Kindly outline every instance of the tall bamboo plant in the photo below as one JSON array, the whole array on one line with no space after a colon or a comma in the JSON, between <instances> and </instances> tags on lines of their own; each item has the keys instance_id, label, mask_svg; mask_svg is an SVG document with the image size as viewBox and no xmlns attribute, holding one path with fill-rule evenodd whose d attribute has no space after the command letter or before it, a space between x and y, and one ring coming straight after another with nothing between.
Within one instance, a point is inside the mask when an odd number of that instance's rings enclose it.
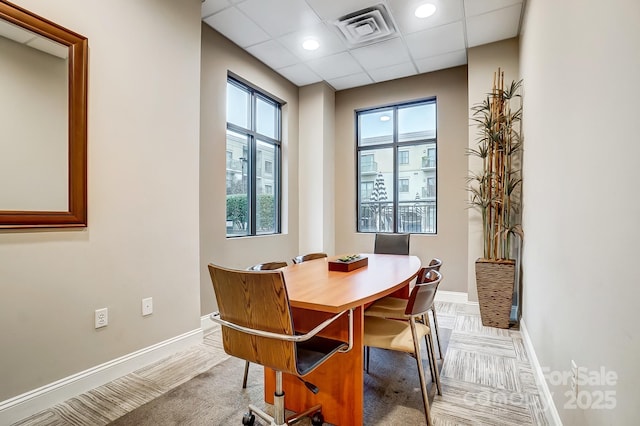
<instances>
[{"instance_id":1,"label":"tall bamboo plant","mask_svg":"<svg viewBox=\"0 0 640 426\"><path fill-rule=\"evenodd\" d=\"M482 162L482 172L472 173L468 179L471 205L479 210L482 216L483 234L484 258L492 260L509 259L511 251L511 238L514 233L522 236L522 229L519 223L520 214L521 158L522 142L520 136L520 123L522 115L521 103L518 99L516 110L512 110L511 101L520 97L521 81L513 81L506 88L504 82L504 72L499 69L494 75L492 92L488 93L485 100L472 106L472 121L478 130L477 145L475 149L469 149L468 154L480 158Z\"/></svg>"}]
</instances>

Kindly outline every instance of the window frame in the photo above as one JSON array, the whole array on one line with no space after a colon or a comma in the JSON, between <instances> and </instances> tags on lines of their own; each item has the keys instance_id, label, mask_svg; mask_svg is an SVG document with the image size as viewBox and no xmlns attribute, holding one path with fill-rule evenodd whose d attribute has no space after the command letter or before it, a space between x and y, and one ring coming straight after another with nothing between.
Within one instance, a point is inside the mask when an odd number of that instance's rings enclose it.
<instances>
[{"instance_id":1,"label":"window frame","mask_svg":"<svg viewBox=\"0 0 640 426\"><path fill-rule=\"evenodd\" d=\"M231 131L247 137L248 150L247 155L247 192L248 202L247 233L236 235L226 233L226 238L250 237L255 236L281 234L282 204L281 200L282 176L282 108L285 102L254 86L242 79L229 73L227 77L227 88L230 83L249 94L247 106L249 129L228 121L228 115L226 123L226 132ZM258 168L262 169L264 175L264 168L258 166L258 142L273 145L274 153L272 172L268 174L273 177L273 183L272 194L274 198L274 227L273 232L258 232L257 227L258 187ZM273 105L275 109L274 120L274 137L258 133L256 119L257 105L258 99Z\"/></svg>"},{"instance_id":2,"label":"window frame","mask_svg":"<svg viewBox=\"0 0 640 426\"><path fill-rule=\"evenodd\" d=\"M400 194L400 168L406 163L400 164L399 152L414 146L425 145L433 145L429 149L435 149L433 180L435 179L433 217L426 217L427 229L429 229L429 224L433 222L433 232L409 232L414 234L429 235L437 235L438 215L438 142L438 107L437 96L421 99L378 106L358 109L354 110L355 124L355 153L356 165L355 169L356 201L356 233L376 233L380 232L391 233L408 232L399 230ZM393 226L392 231L370 230L363 230L363 221L361 215L361 168L360 157L368 152L392 148L393 178L393 198L392 202ZM405 107L433 104L435 109L435 126L433 138L426 138L407 141L399 141L398 118L398 110ZM388 112L393 115L393 129L391 142L366 144L360 145L361 130L360 125L360 115L377 111ZM431 211L431 207L427 205L425 210ZM375 165L375 156L373 161Z\"/></svg>"}]
</instances>

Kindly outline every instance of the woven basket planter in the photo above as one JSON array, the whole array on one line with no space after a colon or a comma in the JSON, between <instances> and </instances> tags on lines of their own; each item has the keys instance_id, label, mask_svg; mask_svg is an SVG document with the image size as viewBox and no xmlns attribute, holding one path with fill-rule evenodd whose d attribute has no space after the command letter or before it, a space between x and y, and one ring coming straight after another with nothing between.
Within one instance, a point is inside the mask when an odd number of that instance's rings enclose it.
<instances>
[{"instance_id":1,"label":"woven basket planter","mask_svg":"<svg viewBox=\"0 0 640 426\"><path fill-rule=\"evenodd\" d=\"M500 328L509 328L511 309L514 289L515 275L515 262L512 260L496 260L478 259L475 264L476 270L476 282L482 322L484 326Z\"/></svg>"}]
</instances>

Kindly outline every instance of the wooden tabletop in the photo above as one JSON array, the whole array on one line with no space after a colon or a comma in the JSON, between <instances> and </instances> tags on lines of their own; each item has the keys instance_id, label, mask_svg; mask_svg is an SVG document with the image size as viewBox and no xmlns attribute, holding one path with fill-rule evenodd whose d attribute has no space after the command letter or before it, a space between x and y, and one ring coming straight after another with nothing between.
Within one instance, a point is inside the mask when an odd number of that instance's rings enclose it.
<instances>
[{"instance_id":1,"label":"wooden tabletop","mask_svg":"<svg viewBox=\"0 0 640 426\"><path fill-rule=\"evenodd\" d=\"M372 302L401 288L415 278L421 266L419 258L415 256L374 254L361 254L368 257L368 265L350 272L328 271L328 262L341 256L317 259L289 266L282 269L285 279L291 307L336 313Z\"/></svg>"}]
</instances>

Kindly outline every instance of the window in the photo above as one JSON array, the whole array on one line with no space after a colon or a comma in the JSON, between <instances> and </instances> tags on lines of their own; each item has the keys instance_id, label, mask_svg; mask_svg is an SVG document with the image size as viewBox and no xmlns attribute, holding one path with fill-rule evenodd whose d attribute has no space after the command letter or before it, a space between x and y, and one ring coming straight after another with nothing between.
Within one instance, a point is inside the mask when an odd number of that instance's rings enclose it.
<instances>
[{"instance_id":1,"label":"window","mask_svg":"<svg viewBox=\"0 0 640 426\"><path fill-rule=\"evenodd\" d=\"M409 190L409 179L400 179L399 182L399 191L402 192L408 192Z\"/></svg>"},{"instance_id":2,"label":"window","mask_svg":"<svg viewBox=\"0 0 640 426\"><path fill-rule=\"evenodd\" d=\"M357 144L358 198L357 232L387 232L436 233L436 185L437 173L436 156L437 142L436 99L424 100L356 111ZM411 163L410 158L416 159Z\"/></svg>"},{"instance_id":3,"label":"window","mask_svg":"<svg viewBox=\"0 0 640 426\"><path fill-rule=\"evenodd\" d=\"M405 151L400 151L398 152L399 160L399 164L404 165L410 164L409 163L409 151L407 150L403 150Z\"/></svg>"},{"instance_id":4,"label":"window","mask_svg":"<svg viewBox=\"0 0 640 426\"><path fill-rule=\"evenodd\" d=\"M280 233L280 218L281 214L280 197L281 131L281 103L254 88L229 76L227 83L227 125L226 148L227 153L226 192L226 221L227 237Z\"/></svg>"},{"instance_id":5,"label":"window","mask_svg":"<svg viewBox=\"0 0 640 426\"><path fill-rule=\"evenodd\" d=\"M368 199L370 198L373 190L374 181L369 181L367 182L361 182L361 194L363 198Z\"/></svg>"},{"instance_id":6,"label":"window","mask_svg":"<svg viewBox=\"0 0 640 426\"><path fill-rule=\"evenodd\" d=\"M377 166L374 160L374 155L369 155L363 154L361 158L361 170L363 173L370 172L377 172L376 168Z\"/></svg>"}]
</instances>

